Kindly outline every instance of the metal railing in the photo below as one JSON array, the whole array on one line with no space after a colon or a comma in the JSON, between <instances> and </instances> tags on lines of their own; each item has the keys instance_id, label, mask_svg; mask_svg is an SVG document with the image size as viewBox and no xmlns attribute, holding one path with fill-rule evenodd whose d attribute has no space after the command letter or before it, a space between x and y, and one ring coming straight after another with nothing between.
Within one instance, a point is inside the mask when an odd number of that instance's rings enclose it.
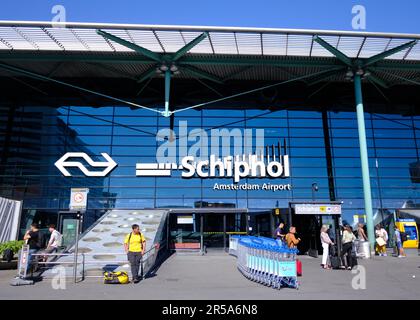
<instances>
[{"instance_id":1,"label":"metal railing","mask_svg":"<svg viewBox=\"0 0 420 320\"><path fill-rule=\"evenodd\" d=\"M128 254L124 252L111 252L79 253L77 255L82 258L77 260L76 264L74 259L71 261L60 261L58 260L42 261L46 258L51 257L55 258L68 257L74 257L75 253L60 253L37 253L31 254L31 264L33 265L44 266L42 272L44 272L52 266L61 265L65 266L68 265L73 266L73 274L74 282L77 282L77 271L79 266L82 266L81 274L82 281L86 278L98 278L103 276L101 275L86 275L86 265L94 265L101 266L112 265L129 264L129 260L125 259L108 261L104 260L93 260L85 259L91 256L102 255L125 256ZM164 249L165 245L156 244L143 254L141 261L141 269L143 272L142 277L147 275L150 270L154 265L159 251ZM32 267L31 271L32 277L34 272Z\"/></svg>"},{"instance_id":2,"label":"metal railing","mask_svg":"<svg viewBox=\"0 0 420 320\"><path fill-rule=\"evenodd\" d=\"M229 240L229 253L237 257L237 266L239 271L247 278L258 283L277 289L284 287L299 288L299 283L297 279L296 256L298 249L291 249L287 247L280 241L262 237L244 236L231 236Z\"/></svg>"}]
</instances>

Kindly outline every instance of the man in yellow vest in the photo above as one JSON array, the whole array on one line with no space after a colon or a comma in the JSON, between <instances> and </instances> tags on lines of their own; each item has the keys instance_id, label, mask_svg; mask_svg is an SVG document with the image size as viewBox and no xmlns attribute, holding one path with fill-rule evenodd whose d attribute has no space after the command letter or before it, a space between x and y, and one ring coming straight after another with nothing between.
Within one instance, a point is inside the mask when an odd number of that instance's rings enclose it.
<instances>
[{"instance_id":1,"label":"man in yellow vest","mask_svg":"<svg viewBox=\"0 0 420 320\"><path fill-rule=\"evenodd\" d=\"M126 236L124 243L125 252L127 253L128 261L130 262L132 274L133 282L137 284L140 280L139 275L139 269L141 265L141 277L143 277L143 267L141 263L141 260L146 248L146 242L145 238L140 231L140 227L136 224L132 224L132 232Z\"/></svg>"}]
</instances>

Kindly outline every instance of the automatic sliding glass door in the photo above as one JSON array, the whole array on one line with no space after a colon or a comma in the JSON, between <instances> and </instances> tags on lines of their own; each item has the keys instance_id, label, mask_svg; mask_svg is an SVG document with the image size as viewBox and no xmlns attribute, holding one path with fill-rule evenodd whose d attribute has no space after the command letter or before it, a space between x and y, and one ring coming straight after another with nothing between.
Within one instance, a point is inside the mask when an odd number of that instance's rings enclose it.
<instances>
[{"instance_id":1,"label":"automatic sliding glass door","mask_svg":"<svg viewBox=\"0 0 420 320\"><path fill-rule=\"evenodd\" d=\"M203 242L204 246L208 249L217 248L226 248L226 215L217 213L209 213L207 214L203 214Z\"/></svg>"}]
</instances>

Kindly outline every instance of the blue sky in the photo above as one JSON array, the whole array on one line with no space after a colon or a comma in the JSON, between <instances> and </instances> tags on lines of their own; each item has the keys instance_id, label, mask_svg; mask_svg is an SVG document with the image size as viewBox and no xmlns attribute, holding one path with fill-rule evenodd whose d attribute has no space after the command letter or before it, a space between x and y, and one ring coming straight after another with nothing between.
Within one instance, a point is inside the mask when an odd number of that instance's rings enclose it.
<instances>
[{"instance_id":1,"label":"blue sky","mask_svg":"<svg viewBox=\"0 0 420 320\"><path fill-rule=\"evenodd\" d=\"M351 30L352 7L357 4L364 5L367 11L367 31L420 33L420 24L417 19L420 12L420 1L414 0L387 1L383 0L258 0L251 1L245 0L162 0L158 1L130 0L107 1L103 0L1 0L0 9L0 20L51 20L53 16L51 10L54 5L61 4L66 8L67 21L130 23L208 25L263 27L328 29Z\"/></svg>"}]
</instances>

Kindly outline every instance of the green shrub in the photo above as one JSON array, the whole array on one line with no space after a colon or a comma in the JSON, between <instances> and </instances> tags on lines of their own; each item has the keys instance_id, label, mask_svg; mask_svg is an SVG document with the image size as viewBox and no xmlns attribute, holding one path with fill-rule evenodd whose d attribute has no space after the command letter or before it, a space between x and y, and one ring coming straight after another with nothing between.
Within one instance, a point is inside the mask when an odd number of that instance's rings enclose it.
<instances>
[{"instance_id":1,"label":"green shrub","mask_svg":"<svg viewBox=\"0 0 420 320\"><path fill-rule=\"evenodd\" d=\"M3 243L0 244L0 254L1 256L6 249L11 249L15 255L18 252L22 247L24 243L25 242L22 240L17 241L16 239L15 241L11 241Z\"/></svg>"}]
</instances>

